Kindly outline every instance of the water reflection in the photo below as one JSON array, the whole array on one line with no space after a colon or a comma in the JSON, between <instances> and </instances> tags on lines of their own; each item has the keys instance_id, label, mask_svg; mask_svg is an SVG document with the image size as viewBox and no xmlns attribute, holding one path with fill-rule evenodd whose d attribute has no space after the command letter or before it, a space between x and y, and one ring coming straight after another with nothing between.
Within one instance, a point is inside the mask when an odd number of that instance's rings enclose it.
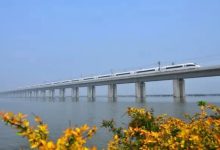
<instances>
[{"instance_id":1,"label":"water reflection","mask_svg":"<svg viewBox=\"0 0 220 150\"><path fill-rule=\"evenodd\" d=\"M65 102L65 99L67 98L63 97L59 97L59 101L61 102Z\"/></svg>"},{"instance_id":2,"label":"water reflection","mask_svg":"<svg viewBox=\"0 0 220 150\"><path fill-rule=\"evenodd\" d=\"M95 102L95 99L97 98L93 97L88 97L88 101L91 102Z\"/></svg>"},{"instance_id":3,"label":"water reflection","mask_svg":"<svg viewBox=\"0 0 220 150\"><path fill-rule=\"evenodd\" d=\"M71 97L71 101L74 102L78 102L79 101L79 97L74 98L76 97Z\"/></svg>"},{"instance_id":4,"label":"water reflection","mask_svg":"<svg viewBox=\"0 0 220 150\"><path fill-rule=\"evenodd\" d=\"M176 102L179 103L177 102L184 103L186 102L186 97L182 97L178 98L179 97L175 97L173 98L175 103Z\"/></svg>"},{"instance_id":5,"label":"water reflection","mask_svg":"<svg viewBox=\"0 0 220 150\"><path fill-rule=\"evenodd\" d=\"M108 102L117 102L118 97L108 97Z\"/></svg>"},{"instance_id":6,"label":"water reflection","mask_svg":"<svg viewBox=\"0 0 220 150\"><path fill-rule=\"evenodd\" d=\"M141 103L145 103L147 98L145 97L141 98L137 98L136 96L135 102Z\"/></svg>"}]
</instances>

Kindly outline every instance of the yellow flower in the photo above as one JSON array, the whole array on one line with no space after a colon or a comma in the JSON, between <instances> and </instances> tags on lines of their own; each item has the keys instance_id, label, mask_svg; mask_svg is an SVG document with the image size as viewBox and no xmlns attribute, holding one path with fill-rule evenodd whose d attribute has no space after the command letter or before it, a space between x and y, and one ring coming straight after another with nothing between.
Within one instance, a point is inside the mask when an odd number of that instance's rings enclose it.
<instances>
[{"instance_id":1,"label":"yellow flower","mask_svg":"<svg viewBox=\"0 0 220 150\"><path fill-rule=\"evenodd\" d=\"M55 149L55 146L53 142L51 141L50 140L47 144L47 148L50 149Z\"/></svg>"},{"instance_id":2,"label":"yellow flower","mask_svg":"<svg viewBox=\"0 0 220 150\"><path fill-rule=\"evenodd\" d=\"M85 131L89 129L88 125L86 124L82 126L81 129L83 131Z\"/></svg>"},{"instance_id":3,"label":"yellow flower","mask_svg":"<svg viewBox=\"0 0 220 150\"><path fill-rule=\"evenodd\" d=\"M41 125L38 125L39 131L40 129L43 133L48 134L49 133L48 128L49 127L45 124Z\"/></svg>"},{"instance_id":4,"label":"yellow flower","mask_svg":"<svg viewBox=\"0 0 220 150\"><path fill-rule=\"evenodd\" d=\"M42 123L42 119L38 116L35 116L34 120L36 120L34 121L40 124Z\"/></svg>"},{"instance_id":5,"label":"yellow flower","mask_svg":"<svg viewBox=\"0 0 220 150\"><path fill-rule=\"evenodd\" d=\"M114 140L117 140L118 139L118 135L114 135Z\"/></svg>"},{"instance_id":6,"label":"yellow flower","mask_svg":"<svg viewBox=\"0 0 220 150\"><path fill-rule=\"evenodd\" d=\"M25 122L24 120L22 124L24 127L28 127L29 125L29 121L25 120Z\"/></svg>"},{"instance_id":7,"label":"yellow flower","mask_svg":"<svg viewBox=\"0 0 220 150\"><path fill-rule=\"evenodd\" d=\"M197 135L191 135L190 140L193 141L197 141L195 142L199 141L199 136Z\"/></svg>"}]
</instances>

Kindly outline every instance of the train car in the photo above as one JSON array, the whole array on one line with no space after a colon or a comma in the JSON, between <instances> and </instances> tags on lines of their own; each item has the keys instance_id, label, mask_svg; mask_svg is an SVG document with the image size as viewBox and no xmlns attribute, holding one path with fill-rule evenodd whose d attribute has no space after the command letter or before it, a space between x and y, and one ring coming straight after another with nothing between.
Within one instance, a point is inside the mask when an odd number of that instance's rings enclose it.
<instances>
[{"instance_id":1,"label":"train car","mask_svg":"<svg viewBox=\"0 0 220 150\"><path fill-rule=\"evenodd\" d=\"M83 80L91 80L95 78L93 77L85 77L87 78L83 78Z\"/></svg>"},{"instance_id":2,"label":"train car","mask_svg":"<svg viewBox=\"0 0 220 150\"><path fill-rule=\"evenodd\" d=\"M80 80L78 79L73 79L72 82L76 82Z\"/></svg>"},{"instance_id":3,"label":"train car","mask_svg":"<svg viewBox=\"0 0 220 150\"><path fill-rule=\"evenodd\" d=\"M158 71L158 67L156 68L154 68L142 69L134 71L135 74L140 74L149 73L153 73Z\"/></svg>"},{"instance_id":4,"label":"train car","mask_svg":"<svg viewBox=\"0 0 220 150\"><path fill-rule=\"evenodd\" d=\"M53 85L59 84L61 82L52 82Z\"/></svg>"},{"instance_id":5,"label":"train car","mask_svg":"<svg viewBox=\"0 0 220 150\"><path fill-rule=\"evenodd\" d=\"M195 63L186 63L184 66L188 68L197 68L201 67L201 66Z\"/></svg>"},{"instance_id":6,"label":"train car","mask_svg":"<svg viewBox=\"0 0 220 150\"><path fill-rule=\"evenodd\" d=\"M159 70L164 71L172 71L176 70L189 69L195 69L200 67L200 65L193 63L188 63L184 64L179 64L167 66L161 67L161 69Z\"/></svg>"},{"instance_id":7,"label":"train car","mask_svg":"<svg viewBox=\"0 0 220 150\"><path fill-rule=\"evenodd\" d=\"M114 76L124 76L132 74L134 72L129 71L127 72L123 72L115 73Z\"/></svg>"},{"instance_id":8,"label":"train car","mask_svg":"<svg viewBox=\"0 0 220 150\"><path fill-rule=\"evenodd\" d=\"M95 78L100 79L112 77L112 74L106 74L104 75L100 75Z\"/></svg>"},{"instance_id":9,"label":"train car","mask_svg":"<svg viewBox=\"0 0 220 150\"><path fill-rule=\"evenodd\" d=\"M63 80L65 81L60 81L61 84L70 83L72 81L70 80Z\"/></svg>"}]
</instances>

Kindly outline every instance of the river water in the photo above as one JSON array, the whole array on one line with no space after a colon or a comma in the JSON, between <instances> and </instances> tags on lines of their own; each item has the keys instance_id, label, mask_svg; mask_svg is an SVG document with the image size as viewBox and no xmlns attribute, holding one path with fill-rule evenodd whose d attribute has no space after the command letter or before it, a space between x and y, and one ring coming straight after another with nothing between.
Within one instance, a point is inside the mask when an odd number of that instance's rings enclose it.
<instances>
[{"instance_id":1,"label":"river water","mask_svg":"<svg viewBox=\"0 0 220 150\"><path fill-rule=\"evenodd\" d=\"M162 114L166 114L181 118L183 118L183 114L187 113L191 114L200 111L197 105L197 101L204 100L210 103L220 106L220 96L194 97L190 96L183 100L177 100L172 97L166 96L168 97L147 97L144 102L137 101L134 97L118 97L116 101L112 101L105 97L97 97L94 101L89 100L85 97L81 97L77 100L69 98L63 99L57 99L59 98L52 99L34 98L30 99L14 98L0 98L0 111L6 111L21 112L25 114L28 114L28 118L33 121L33 114L40 115L44 122L48 124L50 132L50 139L55 140L61 135L63 130L71 125L72 126L79 126L85 124L92 126L96 125L99 129L95 136L90 140L88 142L88 146L94 145L101 149L106 147L107 142L110 138L110 134L106 129L100 128L102 120L107 120L114 119L117 123L117 125L125 127L128 123L129 119L125 114L127 107L142 107L153 108L155 115ZM16 135L16 131L2 122L0 122L0 149L10 149L10 150L22 148L24 149L28 149L28 145L27 140L23 138Z\"/></svg>"}]
</instances>

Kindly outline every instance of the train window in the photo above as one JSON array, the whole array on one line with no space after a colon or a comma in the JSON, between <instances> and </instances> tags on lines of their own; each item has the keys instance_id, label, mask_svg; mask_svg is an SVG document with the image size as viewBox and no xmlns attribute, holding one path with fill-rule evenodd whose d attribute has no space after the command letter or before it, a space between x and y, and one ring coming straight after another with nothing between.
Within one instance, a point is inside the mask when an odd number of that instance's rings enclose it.
<instances>
[{"instance_id":1,"label":"train window","mask_svg":"<svg viewBox=\"0 0 220 150\"><path fill-rule=\"evenodd\" d=\"M80 81L78 80L71 80L74 81Z\"/></svg>"},{"instance_id":2,"label":"train window","mask_svg":"<svg viewBox=\"0 0 220 150\"><path fill-rule=\"evenodd\" d=\"M115 75L117 76L126 75L131 74L129 72L127 73L119 73Z\"/></svg>"},{"instance_id":3,"label":"train window","mask_svg":"<svg viewBox=\"0 0 220 150\"><path fill-rule=\"evenodd\" d=\"M194 68L195 64L188 64L185 66L189 67L193 66Z\"/></svg>"},{"instance_id":4,"label":"train window","mask_svg":"<svg viewBox=\"0 0 220 150\"><path fill-rule=\"evenodd\" d=\"M100 76L97 78L103 78L110 77L110 75L105 75L107 76Z\"/></svg>"},{"instance_id":5,"label":"train window","mask_svg":"<svg viewBox=\"0 0 220 150\"><path fill-rule=\"evenodd\" d=\"M135 72L138 73L143 73L148 72L155 71L155 69L152 69L148 70L142 70Z\"/></svg>"},{"instance_id":6,"label":"train window","mask_svg":"<svg viewBox=\"0 0 220 150\"><path fill-rule=\"evenodd\" d=\"M171 69L182 68L184 66L180 65L178 66L174 66L166 67L166 69Z\"/></svg>"},{"instance_id":7,"label":"train window","mask_svg":"<svg viewBox=\"0 0 220 150\"><path fill-rule=\"evenodd\" d=\"M82 79L85 80L89 80L94 78L84 78L86 79Z\"/></svg>"}]
</instances>

